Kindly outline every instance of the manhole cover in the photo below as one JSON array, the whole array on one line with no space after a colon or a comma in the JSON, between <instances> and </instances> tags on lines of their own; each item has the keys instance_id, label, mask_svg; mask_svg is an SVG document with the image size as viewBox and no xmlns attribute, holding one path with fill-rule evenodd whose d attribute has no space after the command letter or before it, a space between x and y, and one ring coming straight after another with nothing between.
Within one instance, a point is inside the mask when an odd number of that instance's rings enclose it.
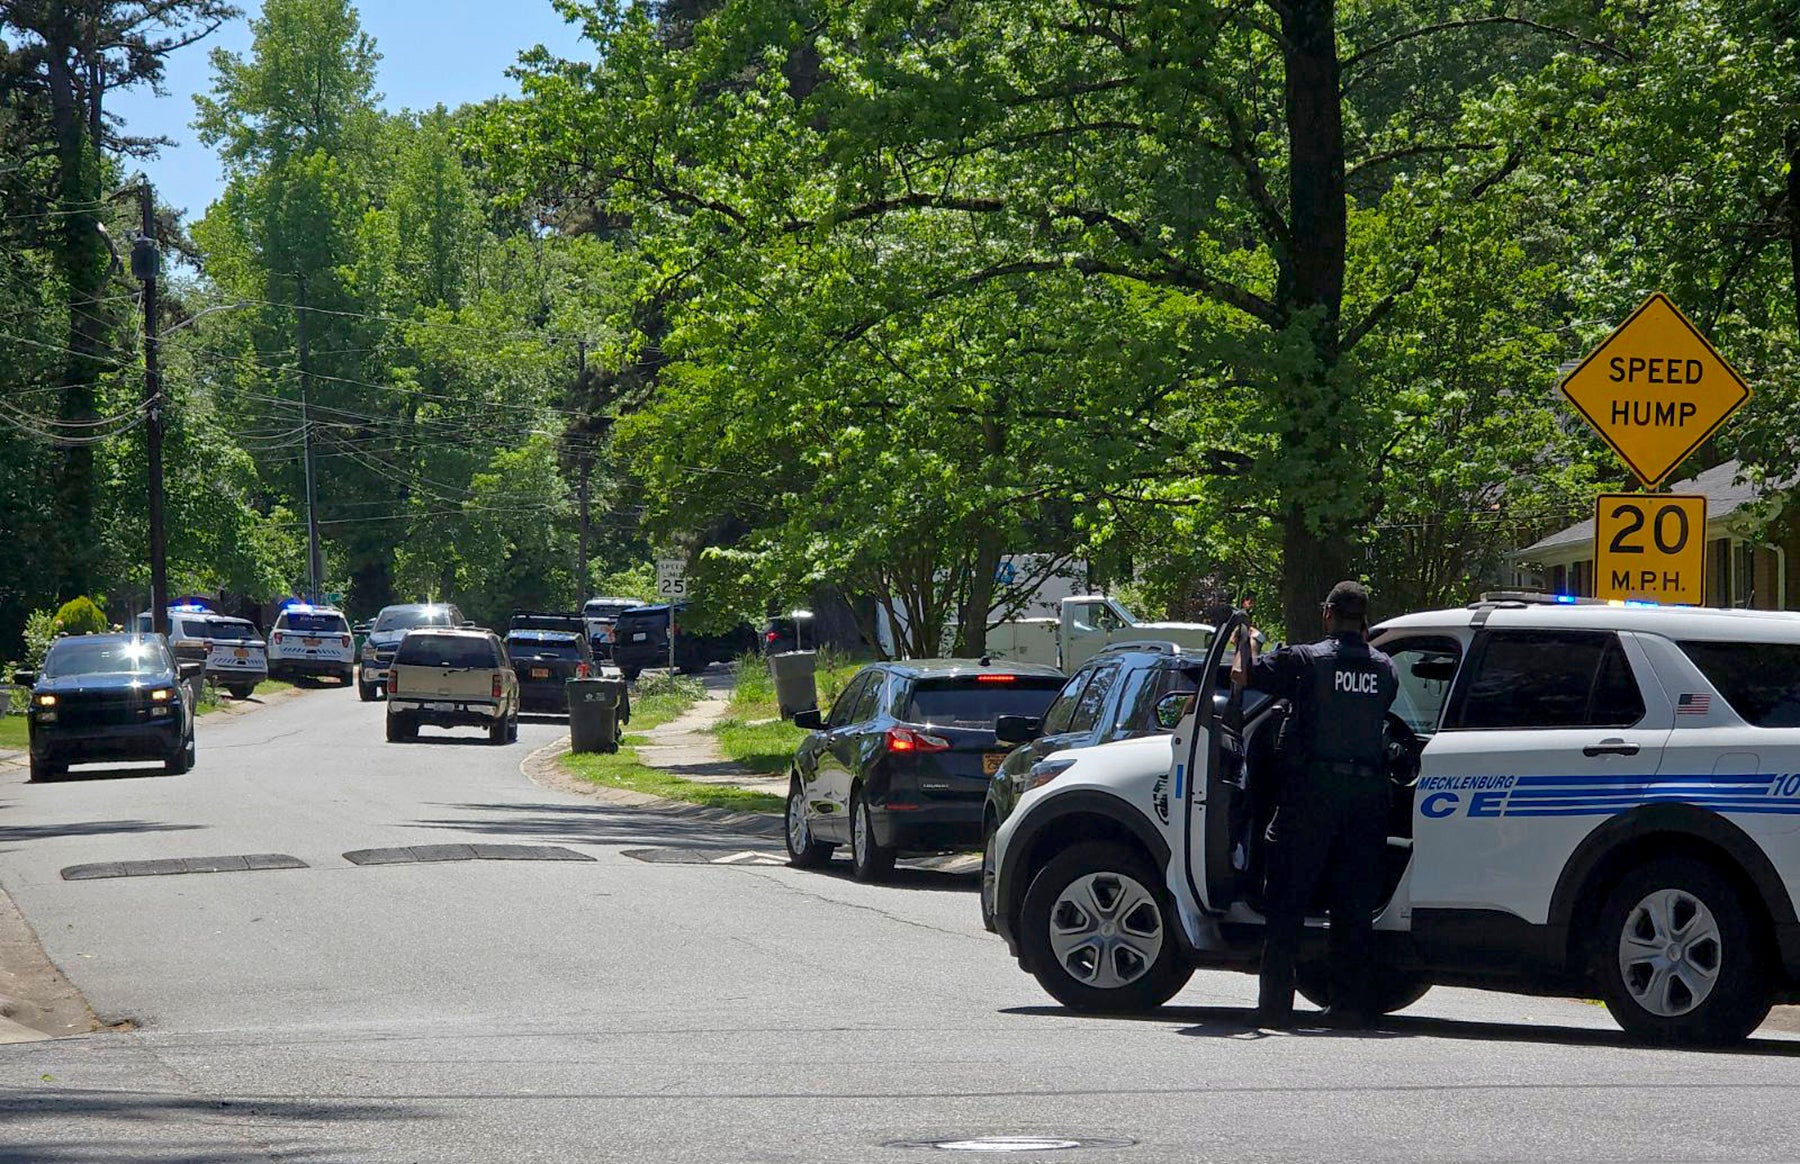
<instances>
[{"instance_id":1,"label":"manhole cover","mask_svg":"<svg viewBox=\"0 0 1800 1164\"><path fill-rule=\"evenodd\" d=\"M1026 1153L1134 1147L1136 1140L1122 1138L1085 1138L1011 1135L915 1140L890 1141L882 1146L892 1148L983 1153Z\"/></svg>"}]
</instances>

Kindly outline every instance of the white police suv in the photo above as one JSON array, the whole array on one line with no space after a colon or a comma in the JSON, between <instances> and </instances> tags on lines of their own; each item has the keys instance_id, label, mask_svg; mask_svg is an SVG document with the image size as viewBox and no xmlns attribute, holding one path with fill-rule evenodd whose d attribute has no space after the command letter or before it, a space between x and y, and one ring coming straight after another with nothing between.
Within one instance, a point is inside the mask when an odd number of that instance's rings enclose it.
<instances>
[{"instance_id":1,"label":"white police suv","mask_svg":"<svg viewBox=\"0 0 1800 1164\"><path fill-rule=\"evenodd\" d=\"M1500 595L1463 608L1408 615L1375 627L1374 642L1395 660L1402 686L1393 712L1423 743L1395 744L1384 901L1376 917L1383 1011L1403 1009L1436 983L1601 999L1630 1036L1659 1043L1727 1043L1749 1035L1776 1001L1800 999L1800 614L1591 603ZM1197 966L1254 970L1260 953L1263 834L1274 807L1274 737L1286 707L1253 691L1231 698L1222 632L1209 657L1209 683L1172 738L1150 738L1055 754L1040 762L996 840L996 922L1014 954L1053 996L1076 1009L1127 1011L1156 1007L1174 995ZM1313 1002L1326 1002L1322 907L1303 954L1299 987Z\"/></svg>"},{"instance_id":2,"label":"white police suv","mask_svg":"<svg viewBox=\"0 0 1800 1164\"><path fill-rule=\"evenodd\" d=\"M341 611L331 607L291 602L281 609L272 625L267 644L267 661L269 676L278 678L335 676L346 687L355 681L355 659L351 627Z\"/></svg>"}]
</instances>

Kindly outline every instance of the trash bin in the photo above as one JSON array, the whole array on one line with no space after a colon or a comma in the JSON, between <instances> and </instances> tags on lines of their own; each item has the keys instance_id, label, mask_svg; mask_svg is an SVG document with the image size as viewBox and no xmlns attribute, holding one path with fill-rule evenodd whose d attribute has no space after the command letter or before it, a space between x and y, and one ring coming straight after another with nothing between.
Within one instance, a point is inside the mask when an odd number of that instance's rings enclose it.
<instances>
[{"instance_id":1,"label":"trash bin","mask_svg":"<svg viewBox=\"0 0 1800 1164\"><path fill-rule=\"evenodd\" d=\"M815 676L816 651L794 651L770 656L768 660L775 684L779 713L783 719L791 719L796 712L817 708Z\"/></svg>"},{"instance_id":2,"label":"trash bin","mask_svg":"<svg viewBox=\"0 0 1800 1164\"><path fill-rule=\"evenodd\" d=\"M572 751L578 753L617 752L623 725L630 720L628 687L622 678L591 678L570 680L565 686L569 713Z\"/></svg>"}]
</instances>

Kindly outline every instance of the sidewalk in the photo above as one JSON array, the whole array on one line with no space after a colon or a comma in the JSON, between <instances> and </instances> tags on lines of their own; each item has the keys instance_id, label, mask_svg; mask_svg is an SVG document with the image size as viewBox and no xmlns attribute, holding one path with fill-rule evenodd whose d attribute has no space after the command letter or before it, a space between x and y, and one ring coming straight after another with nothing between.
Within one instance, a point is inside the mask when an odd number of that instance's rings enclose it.
<instances>
[{"instance_id":1,"label":"sidewalk","mask_svg":"<svg viewBox=\"0 0 1800 1164\"><path fill-rule=\"evenodd\" d=\"M642 734L645 742L635 746L640 763L697 783L731 786L781 797L788 792L787 776L773 776L745 771L726 759L710 729L725 718L730 689L728 677L725 684L709 682L706 697L676 719Z\"/></svg>"}]
</instances>

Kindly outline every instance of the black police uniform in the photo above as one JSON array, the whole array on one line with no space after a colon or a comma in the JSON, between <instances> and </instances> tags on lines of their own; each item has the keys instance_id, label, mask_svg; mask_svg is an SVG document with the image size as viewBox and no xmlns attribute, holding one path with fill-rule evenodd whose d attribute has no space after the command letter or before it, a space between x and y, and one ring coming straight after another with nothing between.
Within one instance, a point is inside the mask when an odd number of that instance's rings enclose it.
<instances>
[{"instance_id":1,"label":"black police uniform","mask_svg":"<svg viewBox=\"0 0 1800 1164\"><path fill-rule=\"evenodd\" d=\"M1267 921L1259 1001L1263 1016L1280 1020L1292 1011L1296 957L1305 915L1322 882L1329 882L1331 988L1334 1010L1364 1011L1367 974L1372 955L1372 916L1380 903L1388 801L1383 732L1386 715L1398 691L1398 675L1391 661L1357 634L1345 631L1315 643L1288 647L1255 661L1248 685L1291 703L1292 710L1278 740L1277 757L1286 773L1277 813L1270 826L1266 895Z\"/></svg>"}]
</instances>

